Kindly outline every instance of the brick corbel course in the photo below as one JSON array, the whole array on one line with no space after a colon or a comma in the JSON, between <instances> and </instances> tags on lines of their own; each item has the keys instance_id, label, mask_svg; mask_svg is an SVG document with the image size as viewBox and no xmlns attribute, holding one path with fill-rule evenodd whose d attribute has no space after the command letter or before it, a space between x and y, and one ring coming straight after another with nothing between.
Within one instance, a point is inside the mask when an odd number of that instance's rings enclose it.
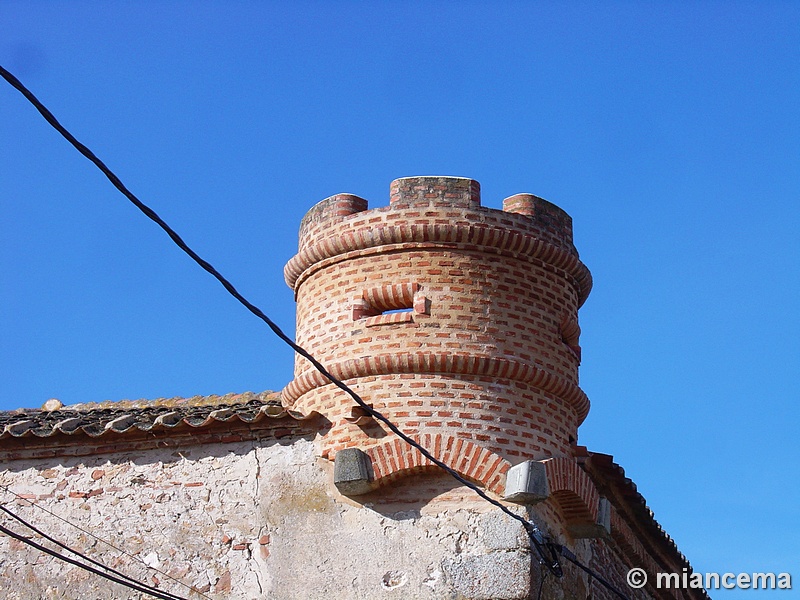
<instances>
[{"instance_id":1,"label":"brick corbel course","mask_svg":"<svg viewBox=\"0 0 800 600\"><path fill-rule=\"evenodd\" d=\"M610 514L611 530L611 537L618 545L630 562L630 565L645 569L646 573L653 574L670 570L662 567L653 559L640 540L616 509L612 505Z\"/></svg>"},{"instance_id":2,"label":"brick corbel course","mask_svg":"<svg viewBox=\"0 0 800 600\"><path fill-rule=\"evenodd\" d=\"M526 504L533 504L552 498L560 507L566 523L567 529L573 538L584 538L607 537L611 531L611 505L606 498L602 498L590 477L572 457L559 457L535 461L527 461L509 468L505 498L510 501Z\"/></svg>"},{"instance_id":3,"label":"brick corbel course","mask_svg":"<svg viewBox=\"0 0 800 600\"><path fill-rule=\"evenodd\" d=\"M568 529L574 537L595 537L601 533L598 527L598 520L600 505L600 496L596 487L587 473L579 467L576 461L570 457L559 457L544 460L550 494L558 503L564 515Z\"/></svg>"},{"instance_id":4,"label":"brick corbel course","mask_svg":"<svg viewBox=\"0 0 800 600\"><path fill-rule=\"evenodd\" d=\"M552 268L562 270L568 274L576 289L581 306L591 290L592 281L590 272L579 259L575 252L557 246L535 236L535 232L522 230L512 230L483 223L474 225L423 223L400 225L381 224L378 228L358 229L359 223L348 222L349 228L338 227L334 222L328 236L307 245L285 265L284 273L287 284L296 291L301 282L321 263L328 267L332 258L369 249L375 249L381 252L389 251L396 244L410 250L418 245L425 247L442 247L453 250L475 251L540 261Z\"/></svg>"},{"instance_id":5,"label":"brick corbel course","mask_svg":"<svg viewBox=\"0 0 800 600\"><path fill-rule=\"evenodd\" d=\"M437 433L409 436L434 456L466 479L482 485L491 492L502 494L505 482L505 475L510 467L510 463L493 452L470 441L450 435ZM379 487L416 472L440 469L417 450L399 438L393 437L369 448L365 452L370 460L373 473L373 487Z\"/></svg>"},{"instance_id":6,"label":"brick corbel course","mask_svg":"<svg viewBox=\"0 0 800 600\"><path fill-rule=\"evenodd\" d=\"M590 404L587 396L577 385L562 377L556 375L533 363L527 363L496 357L486 357L457 353L443 353L407 352L362 357L331 364L327 367L330 373L341 380L385 374L424 373L475 375L520 381L530 384L555 395L572 405L578 417L578 423L582 422L588 414ZM332 385L328 379L315 369L298 376L282 390L282 401L286 407L308 413L313 408L303 406L302 396L312 390L327 385Z\"/></svg>"}]
</instances>

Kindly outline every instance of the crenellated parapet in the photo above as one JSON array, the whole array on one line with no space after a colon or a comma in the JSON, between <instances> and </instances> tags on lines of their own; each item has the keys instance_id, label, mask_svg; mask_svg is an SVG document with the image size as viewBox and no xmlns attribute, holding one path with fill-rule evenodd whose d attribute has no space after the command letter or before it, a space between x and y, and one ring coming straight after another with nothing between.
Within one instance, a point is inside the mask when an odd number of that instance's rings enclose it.
<instances>
[{"instance_id":1,"label":"crenellated parapet","mask_svg":"<svg viewBox=\"0 0 800 600\"><path fill-rule=\"evenodd\" d=\"M300 251L315 243L333 222L367 210L369 201L351 194L337 194L319 202L306 213L301 222L299 233L299 247Z\"/></svg>"},{"instance_id":2,"label":"crenellated parapet","mask_svg":"<svg viewBox=\"0 0 800 600\"><path fill-rule=\"evenodd\" d=\"M451 208L477 208L481 206L480 184L476 181L468 178L446 177L409 177L394 180L390 186L390 205L396 209L407 208L428 208L432 207Z\"/></svg>"},{"instance_id":3,"label":"crenellated parapet","mask_svg":"<svg viewBox=\"0 0 800 600\"><path fill-rule=\"evenodd\" d=\"M572 221L568 214L550 202L530 194L517 194L503 200L503 211L481 207L480 184L472 179L448 177L410 177L392 181L390 206L368 210L368 200L349 194L337 194L322 201L309 210L301 223L298 254L289 261L284 271L287 284L294 289L305 272L351 252L367 253L391 250L395 244L435 244L539 260L565 271L572 279L582 305L591 290L591 274L581 262L572 242Z\"/></svg>"}]
</instances>

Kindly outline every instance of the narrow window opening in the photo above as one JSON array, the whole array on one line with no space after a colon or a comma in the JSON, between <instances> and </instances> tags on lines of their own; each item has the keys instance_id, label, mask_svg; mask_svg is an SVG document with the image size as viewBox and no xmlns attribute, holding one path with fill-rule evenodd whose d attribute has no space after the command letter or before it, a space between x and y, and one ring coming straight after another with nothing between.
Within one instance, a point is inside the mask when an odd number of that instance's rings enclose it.
<instances>
[{"instance_id":1,"label":"narrow window opening","mask_svg":"<svg viewBox=\"0 0 800 600\"><path fill-rule=\"evenodd\" d=\"M414 311L413 307L408 307L406 308L402 308L385 310L381 314L385 315L389 314L410 313Z\"/></svg>"},{"instance_id":2,"label":"narrow window opening","mask_svg":"<svg viewBox=\"0 0 800 600\"><path fill-rule=\"evenodd\" d=\"M412 322L415 314L427 314L427 299L419 294L419 285L415 283L401 283L397 284L390 284L365 290L353 307L353 320L363 320L365 327Z\"/></svg>"}]
</instances>

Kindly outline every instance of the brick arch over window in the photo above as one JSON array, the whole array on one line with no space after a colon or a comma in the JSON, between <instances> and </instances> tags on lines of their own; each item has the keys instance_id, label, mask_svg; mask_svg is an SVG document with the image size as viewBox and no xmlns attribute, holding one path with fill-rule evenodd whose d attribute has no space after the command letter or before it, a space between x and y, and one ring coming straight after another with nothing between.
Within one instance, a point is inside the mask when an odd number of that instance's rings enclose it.
<instances>
[{"instance_id":1,"label":"brick arch over window","mask_svg":"<svg viewBox=\"0 0 800 600\"><path fill-rule=\"evenodd\" d=\"M433 455L468 480L481 484L488 490L500 494L504 491L505 474L511 466L509 462L491 451L468 440L445 434L423 434L410 436ZM419 451L400 439L394 438L365 450L372 462L375 483L382 485L415 472L438 469L431 461L423 456Z\"/></svg>"},{"instance_id":2,"label":"brick arch over window","mask_svg":"<svg viewBox=\"0 0 800 600\"><path fill-rule=\"evenodd\" d=\"M544 460L550 495L557 501L569 526L588 524L593 524L597 521L600 497L598 491L587 473L580 468L574 459L562 457Z\"/></svg>"}]
</instances>

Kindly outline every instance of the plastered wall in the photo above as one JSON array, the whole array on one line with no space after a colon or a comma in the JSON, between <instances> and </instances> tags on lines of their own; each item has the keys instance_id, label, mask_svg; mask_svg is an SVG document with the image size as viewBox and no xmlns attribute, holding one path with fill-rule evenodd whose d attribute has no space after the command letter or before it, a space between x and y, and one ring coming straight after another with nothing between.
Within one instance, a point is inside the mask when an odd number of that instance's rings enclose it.
<instances>
[{"instance_id":1,"label":"plastered wall","mask_svg":"<svg viewBox=\"0 0 800 600\"><path fill-rule=\"evenodd\" d=\"M340 496L331 484L330 463L315 457L312 442L301 440L291 445L242 443L209 445L78 458L18 461L0 474L0 483L23 497L0 491L3 503L39 528L79 550L130 575L178 595L194 598L202 597L138 561L150 565L214 599L373 598L527 598L538 579L538 569L532 572L527 540L519 525L438 474L413 476L358 502ZM0 586L3 598L25 600L64 598L120 599L145 597L40 553L3 535L0 539ZM103 544L86 532L113 543L132 557ZM3 523L18 532L24 529L4 515ZM59 516L85 530L81 531L52 515Z\"/></svg>"}]
</instances>

